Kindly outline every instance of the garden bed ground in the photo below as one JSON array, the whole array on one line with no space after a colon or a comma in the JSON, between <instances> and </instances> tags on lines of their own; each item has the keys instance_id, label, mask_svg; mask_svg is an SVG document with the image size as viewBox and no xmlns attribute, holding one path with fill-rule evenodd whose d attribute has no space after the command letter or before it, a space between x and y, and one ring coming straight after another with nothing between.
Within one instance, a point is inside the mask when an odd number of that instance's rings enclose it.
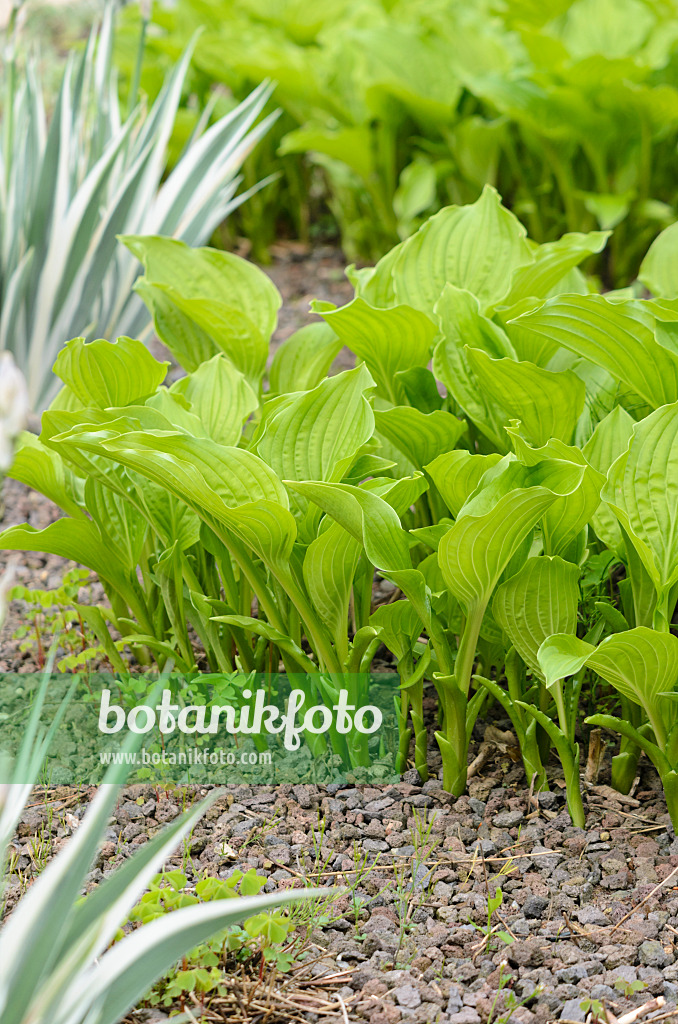
<instances>
[{"instance_id":1,"label":"garden bed ground","mask_svg":"<svg viewBox=\"0 0 678 1024\"><path fill-rule=\"evenodd\" d=\"M596 783L586 790L587 830L572 827L566 811L559 764L551 763L552 791L535 798L527 789L506 720L477 725L470 753L477 763L467 796L454 800L435 777L424 784L413 770L396 786L346 788L330 786L229 787L174 860L193 882L203 873L226 875L238 866L269 876L268 888L334 883L348 888L331 906L329 922L308 934L308 961L284 976L244 977L234 985L234 997L211 1005L207 1020L265 1024L294 1021L465 1024L586 1019L580 1004L583 999L602 1001L617 1017L660 996L666 1001L651 1014L658 1020L678 1015L678 842L671 828L657 777L645 763L630 798L608 790L609 762L604 760ZM76 827L92 793L63 789L37 793L20 827L7 897L10 907L36 873ZM291 245L279 249L270 273L286 300L277 343L306 321L310 297L339 302L351 297L339 254L327 249L311 255ZM123 793L89 886L93 886L139 847L198 793L132 786ZM10 482L6 484L4 525L26 522L41 529L59 512L38 495ZM28 587L59 587L67 563L52 556L30 555L18 559L17 579ZM0 671L35 671L34 654L21 652L12 636L22 618L15 604L0 639ZM505 900L490 924L512 941L486 935L489 899L500 884ZM163 1015L144 1009L128 1018L138 1022ZM102 595L93 579L87 599L98 600Z\"/></svg>"}]
</instances>

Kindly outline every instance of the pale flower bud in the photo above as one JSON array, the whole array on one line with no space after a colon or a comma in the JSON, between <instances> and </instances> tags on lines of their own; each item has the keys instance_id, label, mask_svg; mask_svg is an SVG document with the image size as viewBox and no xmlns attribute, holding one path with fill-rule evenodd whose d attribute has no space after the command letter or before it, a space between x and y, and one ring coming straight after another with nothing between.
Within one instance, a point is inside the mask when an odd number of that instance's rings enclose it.
<instances>
[{"instance_id":1,"label":"pale flower bud","mask_svg":"<svg viewBox=\"0 0 678 1024\"><path fill-rule=\"evenodd\" d=\"M10 353L5 351L0 353L0 473L8 471L13 461L13 442L26 426L30 409L27 389L23 375L16 366Z\"/></svg>"}]
</instances>

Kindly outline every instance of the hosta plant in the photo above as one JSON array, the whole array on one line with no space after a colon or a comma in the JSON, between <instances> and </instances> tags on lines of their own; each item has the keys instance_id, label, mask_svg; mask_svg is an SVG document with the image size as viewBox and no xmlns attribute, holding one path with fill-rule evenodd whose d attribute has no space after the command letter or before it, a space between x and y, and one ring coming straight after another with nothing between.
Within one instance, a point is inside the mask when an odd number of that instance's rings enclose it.
<instances>
[{"instance_id":1,"label":"hosta plant","mask_svg":"<svg viewBox=\"0 0 678 1024\"><path fill-rule=\"evenodd\" d=\"M178 818L101 883L84 901L80 896L120 791L126 768L112 768L66 848L50 862L0 927L0 1015L9 1024L116 1024L183 955L221 929L297 899L312 898L325 890L312 890L220 899L188 906L138 928L111 946L120 928L177 844L187 835L219 793L215 791L207 799ZM19 761L9 775L5 764L2 778L14 784L5 787L0 815L0 856L4 862L14 829L31 792L30 771L39 768L44 747L34 714L31 733L25 739Z\"/></svg>"},{"instance_id":2,"label":"hosta plant","mask_svg":"<svg viewBox=\"0 0 678 1024\"><path fill-rule=\"evenodd\" d=\"M29 407L27 390L23 376L14 363L10 353L0 351L0 489L5 474L12 465L16 440L27 424ZM12 575L8 572L0 575L0 628L4 620ZM0 490L0 514L3 508L2 494Z\"/></svg>"},{"instance_id":3,"label":"hosta plant","mask_svg":"<svg viewBox=\"0 0 678 1024\"><path fill-rule=\"evenodd\" d=\"M445 787L458 795L465 787L469 744L475 723L496 700L512 718L528 777L543 789L551 748L559 753L573 819L584 819L579 786L580 701L603 677L594 659L556 677L543 666L540 653L553 635L571 635L593 648L638 627L671 636L678 598L678 553L674 550L678 367L671 229L656 242L640 272L653 298L593 294L578 264L605 246L606 233L573 234L537 247L491 188L474 205L445 208L373 267L349 272L357 296L342 308L316 303L319 319L283 343L266 369L281 296L262 272L238 257L155 237L124 239L146 270L136 287L151 311L156 332L188 374L167 387L164 367L134 340L68 342L54 368L65 385L44 417L41 438L24 435L11 473L55 500L68 515L42 532L13 526L0 537L4 548L53 551L99 572L112 608L82 610L85 620L120 669L125 648L188 671L205 662L216 671L276 669L307 673L325 701L334 701L340 679L359 687L382 642L395 659L401 685L397 700L402 768L411 756L422 774L428 770L424 694L427 686L438 692L438 739ZM629 725L613 768L616 785L629 785L645 739L662 746L645 703L620 686L618 708ZM393 603L378 609L372 594L375 570L398 588ZM342 344L356 355L356 368L326 376Z\"/></svg>"},{"instance_id":4,"label":"hosta plant","mask_svg":"<svg viewBox=\"0 0 678 1024\"><path fill-rule=\"evenodd\" d=\"M27 379L32 409L41 411L55 394L51 367L65 341L76 335L116 337L123 334L139 335L149 323L143 305L131 290L140 268L132 254L117 243L116 235L126 231L166 234L202 245L246 194L236 195L240 179L236 176L244 159L267 130L275 113L255 124L271 90L265 85L254 90L239 106L207 128L201 121L166 178L167 151L192 51L192 42L168 74L150 108L134 96L127 112L120 104L112 60L114 4L107 2L101 27L92 33L82 55L72 55L67 62L53 111L45 94L37 55L22 53L13 17L10 22L0 82L4 93L0 123L0 351L9 350Z\"/></svg>"},{"instance_id":5,"label":"hosta plant","mask_svg":"<svg viewBox=\"0 0 678 1024\"><path fill-rule=\"evenodd\" d=\"M279 219L291 220L295 231L308 231L308 218L318 215L318 177L349 257L373 258L416 229L422 218L449 202L470 202L486 184L495 184L538 241L556 241L563 232L616 228L609 252L595 263L611 284L627 284L651 238L674 218L676 194L672 169L678 129L678 99L673 72L676 53L675 4L641 0L569 0L556 4L455 0L431 5L430 0L333 0L310 7L300 0L263 3L259 0L182 0L154 5L154 34L141 80L152 95L159 86L158 64L179 51L199 24L205 29L196 49L193 76L194 89L207 100L214 82L224 83L239 96L265 76L278 81L277 100L286 111L270 141L278 143L282 178L262 199L259 222L249 215L245 228L266 243ZM135 78L138 5L128 5L121 57L130 82Z\"/></svg>"}]
</instances>

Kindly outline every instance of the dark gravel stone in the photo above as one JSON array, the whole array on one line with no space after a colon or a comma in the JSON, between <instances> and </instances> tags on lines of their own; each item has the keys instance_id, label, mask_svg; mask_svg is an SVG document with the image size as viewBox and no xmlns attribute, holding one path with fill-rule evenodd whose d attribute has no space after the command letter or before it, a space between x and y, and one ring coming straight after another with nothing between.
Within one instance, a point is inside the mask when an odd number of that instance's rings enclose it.
<instances>
[{"instance_id":1,"label":"dark gravel stone","mask_svg":"<svg viewBox=\"0 0 678 1024\"><path fill-rule=\"evenodd\" d=\"M640 962L645 966L651 967L662 968L673 962L673 955L667 953L662 946L660 942L653 940L647 940L641 943L639 951Z\"/></svg>"},{"instance_id":2,"label":"dark gravel stone","mask_svg":"<svg viewBox=\"0 0 678 1024\"><path fill-rule=\"evenodd\" d=\"M525 918L538 919L542 917L549 904L549 900L539 895L533 894L527 898L522 908Z\"/></svg>"}]
</instances>

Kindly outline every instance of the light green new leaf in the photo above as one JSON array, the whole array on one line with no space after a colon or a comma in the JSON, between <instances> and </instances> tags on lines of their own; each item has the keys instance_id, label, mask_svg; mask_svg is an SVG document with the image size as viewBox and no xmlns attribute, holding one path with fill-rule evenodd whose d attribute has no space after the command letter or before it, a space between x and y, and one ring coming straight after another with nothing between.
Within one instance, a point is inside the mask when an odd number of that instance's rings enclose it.
<instances>
[{"instance_id":1,"label":"light green new leaf","mask_svg":"<svg viewBox=\"0 0 678 1024\"><path fill-rule=\"evenodd\" d=\"M638 277L641 283L655 296L670 299L678 298L678 223L674 223L662 231L651 245L641 264Z\"/></svg>"},{"instance_id":2,"label":"light green new leaf","mask_svg":"<svg viewBox=\"0 0 678 1024\"><path fill-rule=\"evenodd\" d=\"M267 342L275 329L281 296L270 278L254 264L231 253L209 248L194 248L174 239L158 236L136 236L126 235L121 240L142 263L145 269L145 279L150 283L170 286L187 299L215 300L243 314L252 321Z\"/></svg>"},{"instance_id":3,"label":"light green new leaf","mask_svg":"<svg viewBox=\"0 0 678 1024\"><path fill-rule=\"evenodd\" d=\"M558 557L531 557L519 572L497 588L492 604L494 617L508 636L512 645L529 668L543 678L537 654L544 640L556 633L570 633L576 630L579 595L579 567Z\"/></svg>"},{"instance_id":4,"label":"light green new leaf","mask_svg":"<svg viewBox=\"0 0 678 1024\"><path fill-rule=\"evenodd\" d=\"M596 470L605 476L616 459L627 450L633 432L634 420L621 406L616 406L597 426L593 434L583 449L583 453L588 463ZM624 555L625 545L617 518L606 502L602 501L591 517L591 524L597 536L612 550L620 556Z\"/></svg>"},{"instance_id":5,"label":"light green new leaf","mask_svg":"<svg viewBox=\"0 0 678 1024\"><path fill-rule=\"evenodd\" d=\"M489 395L496 405L504 410L507 419L518 418L524 432L532 443L540 447L553 437L569 443L573 440L576 424L583 410L586 394L584 383L572 371L554 372L540 368L528 362L518 362L507 358L493 359L484 351L466 347L466 355L476 380L483 393Z\"/></svg>"},{"instance_id":6,"label":"light green new leaf","mask_svg":"<svg viewBox=\"0 0 678 1024\"><path fill-rule=\"evenodd\" d=\"M599 295L565 296L549 300L536 310L525 314L512 321L520 330L545 338L599 365L636 392L653 408L678 400L678 355L656 342L654 334L654 320L649 310L636 300L612 302Z\"/></svg>"},{"instance_id":7,"label":"light green new leaf","mask_svg":"<svg viewBox=\"0 0 678 1024\"><path fill-rule=\"evenodd\" d=\"M326 376L334 359L342 348L342 343L331 328L324 321L306 325L295 332L278 347L273 358L269 373L270 390L272 394L284 394L316 388Z\"/></svg>"},{"instance_id":8,"label":"light green new leaf","mask_svg":"<svg viewBox=\"0 0 678 1024\"><path fill-rule=\"evenodd\" d=\"M518 219L502 205L498 193L490 186L486 186L475 204L462 207L447 207L431 218L409 239L401 245L392 269L396 300L428 313L433 309L447 283L470 292L477 297L481 308L497 303L509 291L511 274L521 265L533 262L532 251L526 240L526 231Z\"/></svg>"},{"instance_id":9,"label":"light green new leaf","mask_svg":"<svg viewBox=\"0 0 678 1024\"><path fill-rule=\"evenodd\" d=\"M452 515L456 517L462 507L480 483L485 473L503 459L499 454L483 455L474 455L464 450L458 450L441 455L431 463L425 467L427 474L431 477Z\"/></svg>"},{"instance_id":10,"label":"light green new leaf","mask_svg":"<svg viewBox=\"0 0 678 1024\"><path fill-rule=\"evenodd\" d=\"M7 476L39 492L52 501L73 518L84 518L85 514L80 503L76 481L70 469L63 461L60 455L48 448L35 435L25 432L20 435L12 466Z\"/></svg>"},{"instance_id":11,"label":"light green new leaf","mask_svg":"<svg viewBox=\"0 0 678 1024\"><path fill-rule=\"evenodd\" d=\"M58 520L43 530L37 530L28 525L13 526L0 533L0 550L47 552L83 565L92 570L127 599L131 590L130 580L125 566L110 543L101 534L97 525L92 520L63 518Z\"/></svg>"},{"instance_id":12,"label":"light green new leaf","mask_svg":"<svg viewBox=\"0 0 678 1024\"><path fill-rule=\"evenodd\" d=\"M412 647L422 632L423 626L422 620L410 601L399 600L387 605L380 606L370 617L370 625L378 630L385 645L399 660L405 656Z\"/></svg>"},{"instance_id":13,"label":"light green new leaf","mask_svg":"<svg viewBox=\"0 0 678 1024\"><path fill-rule=\"evenodd\" d=\"M66 343L54 365L54 372L86 407L95 407L101 409L131 405L154 393L166 376L168 363L159 363L142 343L130 338L119 338L114 344L101 339L87 344L83 338L76 338Z\"/></svg>"},{"instance_id":14,"label":"light green new leaf","mask_svg":"<svg viewBox=\"0 0 678 1024\"><path fill-rule=\"evenodd\" d=\"M678 403L661 407L634 426L629 447L611 466L602 496L619 520L654 583L660 601L668 601L670 590L678 580ZM673 610L664 605L659 611L665 617Z\"/></svg>"},{"instance_id":15,"label":"light green new leaf","mask_svg":"<svg viewBox=\"0 0 678 1024\"><path fill-rule=\"evenodd\" d=\"M290 480L340 480L363 445L371 438L374 431L374 416L366 394L375 385L365 365L328 378L311 391L285 397L270 403L264 413L262 431L256 442L256 453L282 478Z\"/></svg>"},{"instance_id":16,"label":"light green new leaf","mask_svg":"<svg viewBox=\"0 0 678 1024\"><path fill-rule=\"evenodd\" d=\"M378 309L368 305L362 298L356 298L346 306L333 310L326 310L319 304L315 307L342 342L360 359L364 360L377 385L377 394L395 404L402 403L406 397L394 378L397 373L416 367L424 367L429 363L431 347L436 333L436 326L429 316L406 305L399 305L389 309Z\"/></svg>"},{"instance_id":17,"label":"light green new leaf","mask_svg":"<svg viewBox=\"0 0 678 1024\"><path fill-rule=\"evenodd\" d=\"M500 327L480 313L477 300L470 292L446 284L435 309L443 339L436 345L433 356L433 371L465 413L500 450L507 451L507 445L504 431L505 417L503 411L483 390L475 376L468 355L468 347L485 351L494 358L514 357L515 353L507 336Z\"/></svg>"},{"instance_id":18,"label":"light green new leaf","mask_svg":"<svg viewBox=\"0 0 678 1024\"><path fill-rule=\"evenodd\" d=\"M675 718L674 705L661 695L675 690L678 683L678 638L672 634L643 627L608 636L597 648L573 635L555 635L546 640L539 650L538 659L548 686L566 676L577 673L586 665L612 685L624 696L643 707L655 731L657 741L662 747L669 731L667 725Z\"/></svg>"},{"instance_id":19,"label":"light green new leaf","mask_svg":"<svg viewBox=\"0 0 678 1024\"><path fill-rule=\"evenodd\" d=\"M311 543L307 549L303 564L304 581L313 606L329 630L344 662L348 654L348 615L351 590L362 547L360 543L337 522L326 520L327 526Z\"/></svg>"},{"instance_id":20,"label":"light green new leaf","mask_svg":"<svg viewBox=\"0 0 678 1024\"><path fill-rule=\"evenodd\" d=\"M546 299L553 288L557 286L569 271L587 257L602 250L611 232L606 231L585 234L576 232L566 234L556 241L543 244L535 250L533 262L520 267L514 271L510 290L504 301L506 305L512 305L530 298Z\"/></svg>"},{"instance_id":21,"label":"light green new leaf","mask_svg":"<svg viewBox=\"0 0 678 1024\"><path fill-rule=\"evenodd\" d=\"M467 423L440 409L427 414L407 406L397 406L388 410L375 412L375 420L377 432L391 443L420 470L442 454L452 451L467 428Z\"/></svg>"},{"instance_id":22,"label":"light green new leaf","mask_svg":"<svg viewBox=\"0 0 678 1024\"><path fill-rule=\"evenodd\" d=\"M455 523L440 542L438 552L439 564L448 588L469 613L486 605L503 571L547 510L558 498L572 492L580 484L583 468L565 463L543 463L531 471L512 463L485 486L478 489L461 510Z\"/></svg>"},{"instance_id":23,"label":"light green new leaf","mask_svg":"<svg viewBox=\"0 0 678 1024\"><path fill-rule=\"evenodd\" d=\"M114 548L118 558L132 572L136 572L147 533L147 523L141 514L127 498L91 476L85 483L85 503L88 513L98 526L102 537Z\"/></svg>"},{"instance_id":24,"label":"light green new leaf","mask_svg":"<svg viewBox=\"0 0 678 1024\"><path fill-rule=\"evenodd\" d=\"M177 362L189 373L195 370L219 351L215 341L205 331L177 306L168 287L160 284L152 284L144 278L139 278L133 287L147 307L153 318L154 330L158 337L168 349Z\"/></svg>"},{"instance_id":25,"label":"light green new leaf","mask_svg":"<svg viewBox=\"0 0 678 1024\"><path fill-rule=\"evenodd\" d=\"M315 664L294 641L264 620L251 617L233 614L212 617L212 621L240 627L245 630L264 637L284 652L292 656L305 671L316 674L318 669Z\"/></svg>"},{"instance_id":26,"label":"light green new leaf","mask_svg":"<svg viewBox=\"0 0 678 1024\"><path fill-rule=\"evenodd\" d=\"M242 373L236 369L232 363L221 354L217 354L192 373L173 384L171 391L184 396L191 404L192 412L198 416L206 432L214 441L227 446L237 446L242 436L243 424L258 407L258 399Z\"/></svg>"},{"instance_id":27,"label":"light green new leaf","mask_svg":"<svg viewBox=\"0 0 678 1024\"><path fill-rule=\"evenodd\" d=\"M402 527L397 513L385 499L367 489L344 484L289 481L288 485L291 490L298 492L314 502L354 537L365 549L369 561L379 569L390 570L412 569L407 536Z\"/></svg>"}]
</instances>

